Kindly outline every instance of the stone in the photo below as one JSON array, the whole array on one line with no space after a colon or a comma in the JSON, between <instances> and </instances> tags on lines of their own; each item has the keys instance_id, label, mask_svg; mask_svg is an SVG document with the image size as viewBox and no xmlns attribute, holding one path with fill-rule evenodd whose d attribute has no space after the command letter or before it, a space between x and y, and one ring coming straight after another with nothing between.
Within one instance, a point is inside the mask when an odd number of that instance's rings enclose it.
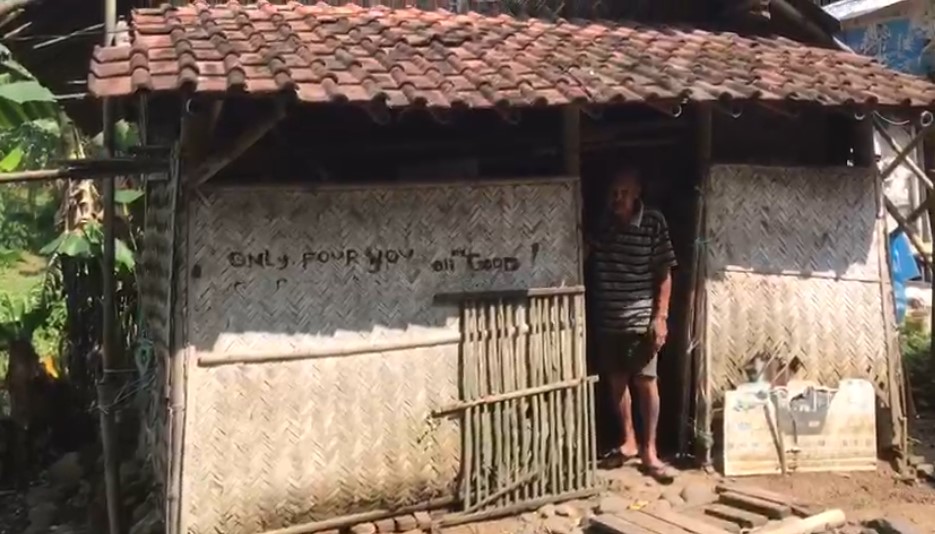
<instances>
[{"instance_id":1,"label":"stone","mask_svg":"<svg viewBox=\"0 0 935 534\"><path fill-rule=\"evenodd\" d=\"M685 486L680 493L680 497L684 500L687 505L691 506L707 504L717 501L717 496L713 487L705 483L699 482L691 483Z\"/></svg>"},{"instance_id":2,"label":"stone","mask_svg":"<svg viewBox=\"0 0 935 534\"><path fill-rule=\"evenodd\" d=\"M920 478L925 478L932 479L935 475L935 465L928 463L924 463L916 466L917 474Z\"/></svg>"},{"instance_id":3,"label":"stone","mask_svg":"<svg viewBox=\"0 0 935 534\"><path fill-rule=\"evenodd\" d=\"M610 495L601 498L597 506L596 513L601 514L608 513L613 514L622 512L627 510L629 506L629 502L618 496Z\"/></svg>"},{"instance_id":4,"label":"stone","mask_svg":"<svg viewBox=\"0 0 935 534\"><path fill-rule=\"evenodd\" d=\"M398 532L405 532L419 529L418 528L418 524L415 517L410 514L409 515L405 515L394 518L395 525Z\"/></svg>"},{"instance_id":5,"label":"stone","mask_svg":"<svg viewBox=\"0 0 935 534\"><path fill-rule=\"evenodd\" d=\"M892 518L883 518L870 521L867 525L875 530L878 534L923 534L921 529L903 518L894 517Z\"/></svg>"},{"instance_id":6,"label":"stone","mask_svg":"<svg viewBox=\"0 0 935 534\"><path fill-rule=\"evenodd\" d=\"M538 514L531 512L527 512L520 515L521 520L526 523L534 523L538 521Z\"/></svg>"},{"instance_id":7,"label":"stone","mask_svg":"<svg viewBox=\"0 0 935 534\"><path fill-rule=\"evenodd\" d=\"M551 504L547 504L539 508L538 512L540 517L545 519L553 517L556 515L556 509L555 505Z\"/></svg>"},{"instance_id":8,"label":"stone","mask_svg":"<svg viewBox=\"0 0 935 534\"><path fill-rule=\"evenodd\" d=\"M378 533L391 533L396 531L396 527L394 519L385 519L376 521L375 523Z\"/></svg>"},{"instance_id":9,"label":"stone","mask_svg":"<svg viewBox=\"0 0 935 534\"><path fill-rule=\"evenodd\" d=\"M685 503L684 499L681 496L681 489L674 487L665 489L662 494L662 499L666 500L674 507L683 506Z\"/></svg>"},{"instance_id":10,"label":"stone","mask_svg":"<svg viewBox=\"0 0 935 534\"><path fill-rule=\"evenodd\" d=\"M554 516L547 518L544 524L545 531L549 534L571 534L575 527L575 524L567 518Z\"/></svg>"},{"instance_id":11,"label":"stone","mask_svg":"<svg viewBox=\"0 0 935 534\"><path fill-rule=\"evenodd\" d=\"M361 523L353 526L350 530L351 534L377 534L377 526L373 523Z\"/></svg>"},{"instance_id":12,"label":"stone","mask_svg":"<svg viewBox=\"0 0 935 534\"><path fill-rule=\"evenodd\" d=\"M555 513L557 516L574 519L580 518L582 514L576 507L567 503L566 503L555 506Z\"/></svg>"},{"instance_id":13,"label":"stone","mask_svg":"<svg viewBox=\"0 0 935 534\"><path fill-rule=\"evenodd\" d=\"M625 493L629 491L632 487L629 483L623 480L617 479L613 479L607 482L607 486L608 490L618 493Z\"/></svg>"},{"instance_id":14,"label":"stone","mask_svg":"<svg viewBox=\"0 0 935 534\"><path fill-rule=\"evenodd\" d=\"M72 488L78 485L84 475L84 469L80 462L80 455L76 452L71 452L64 455L49 467L48 474L50 481L55 485L67 488Z\"/></svg>"}]
</instances>

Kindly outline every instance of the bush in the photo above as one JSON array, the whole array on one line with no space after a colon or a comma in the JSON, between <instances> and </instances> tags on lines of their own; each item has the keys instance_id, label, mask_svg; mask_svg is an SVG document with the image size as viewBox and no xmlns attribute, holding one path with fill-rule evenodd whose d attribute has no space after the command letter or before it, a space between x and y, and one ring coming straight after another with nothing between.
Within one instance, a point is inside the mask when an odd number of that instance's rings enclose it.
<instances>
[{"instance_id":1,"label":"bush","mask_svg":"<svg viewBox=\"0 0 935 534\"><path fill-rule=\"evenodd\" d=\"M925 330L922 324L917 321L907 320L901 331L900 339L901 345L901 351L911 391L919 409L935 408L935 361L931 353L931 334Z\"/></svg>"}]
</instances>

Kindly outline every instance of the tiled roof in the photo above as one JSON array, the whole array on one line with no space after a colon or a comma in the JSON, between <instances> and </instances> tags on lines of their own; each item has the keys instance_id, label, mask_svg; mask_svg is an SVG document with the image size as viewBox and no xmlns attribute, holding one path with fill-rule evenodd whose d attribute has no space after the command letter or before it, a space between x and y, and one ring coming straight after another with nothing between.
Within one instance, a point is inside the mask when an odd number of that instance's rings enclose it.
<instances>
[{"instance_id":1,"label":"tiled roof","mask_svg":"<svg viewBox=\"0 0 935 534\"><path fill-rule=\"evenodd\" d=\"M141 91L239 92L254 95L294 92L299 100L313 103L384 101L390 107L416 105L486 107L497 105L559 105L574 101L599 103L681 99L706 100L720 98L811 101L826 105L871 105L929 107L935 103L935 84L890 70L868 58L834 50L810 47L782 37L745 36L697 29L604 22L568 22L419 10L344 6L261 3L247 6L234 1L212 7L201 1L182 7L136 9L132 16L132 44L96 49L87 86L98 97L129 95Z\"/></svg>"}]
</instances>

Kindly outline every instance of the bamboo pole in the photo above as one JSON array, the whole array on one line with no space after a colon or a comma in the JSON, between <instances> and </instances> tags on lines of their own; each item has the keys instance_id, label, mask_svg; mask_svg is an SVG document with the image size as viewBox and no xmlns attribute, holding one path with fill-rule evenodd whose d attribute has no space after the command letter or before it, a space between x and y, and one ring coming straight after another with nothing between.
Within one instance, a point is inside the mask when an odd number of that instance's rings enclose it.
<instances>
[{"instance_id":1,"label":"bamboo pole","mask_svg":"<svg viewBox=\"0 0 935 534\"><path fill-rule=\"evenodd\" d=\"M115 215L115 184L113 179L105 179L103 185L103 213L102 302L102 374L97 385L100 415L101 437L104 466L105 493L109 532L113 534L122 534L119 464L119 455L116 442L116 420L115 405L116 391L115 374L117 366L114 344L116 339L114 299L115 293L114 267L115 263L114 223ZM105 155L113 158L115 137L115 102L111 99L104 99L102 109L102 135ZM116 0L104 0L105 28L103 39L104 46L112 45L116 23Z\"/></svg>"},{"instance_id":2,"label":"bamboo pole","mask_svg":"<svg viewBox=\"0 0 935 534\"><path fill-rule=\"evenodd\" d=\"M696 458L705 468L711 465L712 440L710 440L712 423L711 388L709 357L705 337L707 316L706 311L705 284L706 273L703 240L705 236L705 223L706 197L710 179L712 120L712 112L709 105L700 105L698 111L699 147L705 147L702 154L708 156L705 160L700 162L701 179L698 193L701 216L697 236L694 245L697 250L697 258L694 285L694 302L691 339L694 348L692 362L694 378L695 413L693 424L696 454Z\"/></svg>"},{"instance_id":3,"label":"bamboo pole","mask_svg":"<svg viewBox=\"0 0 935 534\"><path fill-rule=\"evenodd\" d=\"M692 234L692 239L695 244L691 251L691 258L687 275L690 286L687 301L688 307L683 328L682 355L680 362L680 420L685 421L690 419L689 415L692 403L692 390L690 386L692 375L694 349L693 344L693 323L696 311L696 295L699 289L697 277L702 259L699 244L702 237L701 230L703 219L703 192L701 188L711 163L711 151L710 122L703 117L703 113L700 109L696 129L696 153L698 176L698 184L693 205L694 216ZM688 430L692 427L683 423L678 428L678 449L680 454L687 455L689 451L690 436Z\"/></svg>"}]
</instances>

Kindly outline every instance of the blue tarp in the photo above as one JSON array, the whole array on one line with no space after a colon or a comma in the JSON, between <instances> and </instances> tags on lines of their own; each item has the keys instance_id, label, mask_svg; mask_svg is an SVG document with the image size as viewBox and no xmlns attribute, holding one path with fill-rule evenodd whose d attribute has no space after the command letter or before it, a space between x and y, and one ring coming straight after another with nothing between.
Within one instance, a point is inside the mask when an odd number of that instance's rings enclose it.
<instances>
[{"instance_id":1,"label":"blue tarp","mask_svg":"<svg viewBox=\"0 0 935 534\"><path fill-rule=\"evenodd\" d=\"M890 234L889 244L890 250L892 283L894 294L897 321L902 324L907 308L907 300L905 288L905 283L919 277L921 273L914 257L908 237L901 231L897 231Z\"/></svg>"}]
</instances>

